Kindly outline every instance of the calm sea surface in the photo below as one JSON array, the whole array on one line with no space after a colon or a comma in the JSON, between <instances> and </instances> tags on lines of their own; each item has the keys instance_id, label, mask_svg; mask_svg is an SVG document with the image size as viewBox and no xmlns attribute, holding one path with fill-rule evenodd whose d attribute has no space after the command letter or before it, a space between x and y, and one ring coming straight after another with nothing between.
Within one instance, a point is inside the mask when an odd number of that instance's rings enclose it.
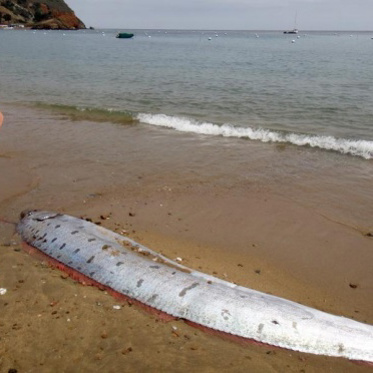
<instances>
[{"instance_id":1,"label":"calm sea surface","mask_svg":"<svg viewBox=\"0 0 373 373\"><path fill-rule=\"evenodd\" d=\"M114 38L117 30L71 31L42 31L0 30L0 100L4 103L31 103L68 113L82 119L122 123L139 122L186 132L278 143L329 150L365 159L373 159L373 33L355 32L350 33L301 32L297 35L285 35L280 32L246 31L191 31L137 30L132 40Z\"/></svg>"}]
</instances>

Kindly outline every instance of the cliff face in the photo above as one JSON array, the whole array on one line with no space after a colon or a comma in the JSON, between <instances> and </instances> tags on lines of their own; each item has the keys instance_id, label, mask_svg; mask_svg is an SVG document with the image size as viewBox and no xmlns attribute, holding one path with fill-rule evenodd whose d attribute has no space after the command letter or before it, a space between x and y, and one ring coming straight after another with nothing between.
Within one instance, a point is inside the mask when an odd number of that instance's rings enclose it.
<instances>
[{"instance_id":1,"label":"cliff face","mask_svg":"<svg viewBox=\"0 0 373 373\"><path fill-rule=\"evenodd\" d=\"M82 29L86 28L83 22L75 16L75 14L63 0L43 0L39 1L27 0L0 0L0 24L22 24L27 27L38 29Z\"/></svg>"}]
</instances>

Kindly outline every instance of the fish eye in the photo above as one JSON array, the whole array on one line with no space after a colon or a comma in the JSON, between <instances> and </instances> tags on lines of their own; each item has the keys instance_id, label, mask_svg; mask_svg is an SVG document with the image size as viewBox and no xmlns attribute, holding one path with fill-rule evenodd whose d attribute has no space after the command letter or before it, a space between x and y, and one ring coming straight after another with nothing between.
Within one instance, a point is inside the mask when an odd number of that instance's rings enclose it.
<instances>
[{"instance_id":1,"label":"fish eye","mask_svg":"<svg viewBox=\"0 0 373 373\"><path fill-rule=\"evenodd\" d=\"M33 213L37 211L38 210L25 210L20 213L20 218L22 219L26 217L26 216L28 217L32 215Z\"/></svg>"}]
</instances>

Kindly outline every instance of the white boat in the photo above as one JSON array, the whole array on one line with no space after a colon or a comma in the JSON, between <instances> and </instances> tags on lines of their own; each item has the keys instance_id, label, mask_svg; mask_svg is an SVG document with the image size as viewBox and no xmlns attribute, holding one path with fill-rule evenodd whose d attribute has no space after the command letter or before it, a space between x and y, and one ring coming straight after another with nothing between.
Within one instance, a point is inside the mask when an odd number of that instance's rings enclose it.
<instances>
[{"instance_id":1,"label":"white boat","mask_svg":"<svg viewBox=\"0 0 373 373\"><path fill-rule=\"evenodd\" d=\"M292 30L285 31L282 33L287 34L298 34L299 30L298 32L298 29L295 28Z\"/></svg>"},{"instance_id":2,"label":"white boat","mask_svg":"<svg viewBox=\"0 0 373 373\"><path fill-rule=\"evenodd\" d=\"M284 31L283 33L286 34L298 34L299 30L298 32L297 25L297 12L295 15L295 24L294 22L295 27L291 30Z\"/></svg>"}]
</instances>

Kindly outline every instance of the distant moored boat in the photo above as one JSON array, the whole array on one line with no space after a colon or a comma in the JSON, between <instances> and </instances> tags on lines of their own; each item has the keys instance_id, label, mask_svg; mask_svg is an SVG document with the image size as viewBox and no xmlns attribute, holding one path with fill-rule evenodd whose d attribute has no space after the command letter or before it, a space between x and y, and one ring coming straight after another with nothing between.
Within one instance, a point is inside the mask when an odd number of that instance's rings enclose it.
<instances>
[{"instance_id":1,"label":"distant moored boat","mask_svg":"<svg viewBox=\"0 0 373 373\"><path fill-rule=\"evenodd\" d=\"M282 32L285 34L298 34L298 29L295 28L295 29L287 31Z\"/></svg>"},{"instance_id":2,"label":"distant moored boat","mask_svg":"<svg viewBox=\"0 0 373 373\"><path fill-rule=\"evenodd\" d=\"M297 12L295 15L295 27L291 30L285 31L282 33L287 34L298 34L297 23Z\"/></svg>"},{"instance_id":3,"label":"distant moored boat","mask_svg":"<svg viewBox=\"0 0 373 373\"><path fill-rule=\"evenodd\" d=\"M122 33L118 33L116 36L116 38L124 38L126 39L131 38L135 35L133 33L129 33L123 32Z\"/></svg>"}]
</instances>

